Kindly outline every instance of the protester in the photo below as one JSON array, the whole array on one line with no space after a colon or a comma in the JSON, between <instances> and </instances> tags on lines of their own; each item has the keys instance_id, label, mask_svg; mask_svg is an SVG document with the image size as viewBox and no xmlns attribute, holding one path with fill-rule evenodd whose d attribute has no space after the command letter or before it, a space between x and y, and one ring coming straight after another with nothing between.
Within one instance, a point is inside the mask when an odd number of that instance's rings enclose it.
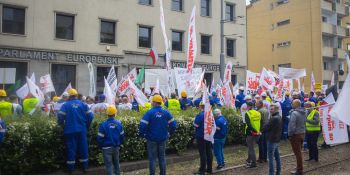
<instances>
[{"instance_id":1,"label":"protester","mask_svg":"<svg viewBox=\"0 0 350 175\"><path fill-rule=\"evenodd\" d=\"M291 173L296 175L300 175L303 174L303 165L302 148L304 139L305 131L306 113L305 109L301 107L301 102L299 99L295 99L292 103L292 108L290 120L288 127L288 133L292 149L296 157L297 165L296 171L292 171Z\"/></svg>"},{"instance_id":2,"label":"protester","mask_svg":"<svg viewBox=\"0 0 350 175\"><path fill-rule=\"evenodd\" d=\"M30 92L29 95L24 99L23 104L23 110L24 114L30 114L34 112L39 102L39 99L34 97Z\"/></svg>"},{"instance_id":3,"label":"protester","mask_svg":"<svg viewBox=\"0 0 350 175\"><path fill-rule=\"evenodd\" d=\"M204 104L202 101L199 106L200 110L199 114L196 117L193 123L193 124L195 128L195 138L197 142L197 145L200 157L200 166L198 172L194 173L195 174L200 175L204 175L206 171L208 173L212 173L212 163L213 159L212 146L212 142L208 141L204 139Z\"/></svg>"},{"instance_id":4,"label":"protester","mask_svg":"<svg viewBox=\"0 0 350 175\"><path fill-rule=\"evenodd\" d=\"M271 100L268 96L266 92L262 92L261 97L263 102L263 106L268 112L269 114L269 111Z\"/></svg>"},{"instance_id":5,"label":"protester","mask_svg":"<svg viewBox=\"0 0 350 175\"><path fill-rule=\"evenodd\" d=\"M228 123L224 116L221 114L221 110L219 109L215 109L214 112L216 128L216 131L214 137L214 154L216 158L218 166L217 167L218 170L223 168L225 166L224 153L224 146L228 129Z\"/></svg>"},{"instance_id":6,"label":"protester","mask_svg":"<svg viewBox=\"0 0 350 175\"><path fill-rule=\"evenodd\" d=\"M239 93L236 97L237 103L236 101L236 105L235 103L237 109L240 109L241 107L245 102L245 100L244 87L240 87L239 89Z\"/></svg>"},{"instance_id":7,"label":"protester","mask_svg":"<svg viewBox=\"0 0 350 175\"><path fill-rule=\"evenodd\" d=\"M292 101L290 99L290 93L288 92L285 93L285 98L283 102L281 102L282 112L282 121L283 125L282 134L282 139L284 140L288 139L288 127L290 116L290 112L292 109Z\"/></svg>"},{"instance_id":8,"label":"protester","mask_svg":"<svg viewBox=\"0 0 350 175\"><path fill-rule=\"evenodd\" d=\"M105 102L106 98L107 97L103 94L100 94L98 97L98 103L97 103L91 107L91 111L95 114L101 115L106 114L106 109L108 105L109 104Z\"/></svg>"},{"instance_id":9,"label":"protester","mask_svg":"<svg viewBox=\"0 0 350 175\"><path fill-rule=\"evenodd\" d=\"M0 114L0 147L2 143L3 143L6 132L6 125L5 121L1 119L2 114L1 116Z\"/></svg>"},{"instance_id":10,"label":"protester","mask_svg":"<svg viewBox=\"0 0 350 175\"><path fill-rule=\"evenodd\" d=\"M249 101L247 102L246 102L248 109L248 110L245 114L246 129L245 130L246 140L248 148L248 156L246 168L252 168L256 167L256 158L254 146L259 138L260 133L261 119L261 114L257 111L253 109L254 104L252 104L254 103Z\"/></svg>"},{"instance_id":11,"label":"protester","mask_svg":"<svg viewBox=\"0 0 350 175\"><path fill-rule=\"evenodd\" d=\"M169 99L165 102L165 106L166 106L168 110L173 111L179 111L181 110L181 106L179 101L180 100L176 99L176 95L175 93L171 93L171 98Z\"/></svg>"},{"instance_id":12,"label":"protester","mask_svg":"<svg viewBox=\"0 0 350 175\"><path fill-rule=\"evenodd\" d=\"M116 116L117 111L116 107L113 105L109 105L106 110L107 116L108 114L108 119L104 122L100 124L98 133L97 138L98 144L102 151L107 173L109 175L120 175L119 155L120 145L122 145L124 141L124 132L123 127L120 121L115 119L115 114Z\"/></svg>"},{"instance_id":13,"label":"protester","mask_svg":"<svg viewBox=\"0 0 350 175\"><path fill-rule=\"evenodd\" d=\"M19 116L23 113L23 109L21 105L20 105L18 101L18 97L14 95L11 95L9 98L9 99L13 106L13 117Z\"/></svg>"},{"instance_id":14,"label":"protester","mask_svg":"<svg viewBox=\"0 0 350 175\"><path fill-rule=\"evenodd\" d=\"M6 102L7 96L7 94L5 90L0 89L0 117L12 116L13 114L13 104L7 101Z\"/></svg>"},{"instance_id":15,"label":"protester","mask_svg":"<svg viewBox=\"0 0 350 175\"><path fill-rule=\"evenodd\" d=\"M132 99L133 99L131 105L132 103L132 111L140 112L139 111L139 105L137 101L133 96Z\"/></svg>"},{"instance_id":16,"label":"protester","mask_svg":"<svg viewBox=\"0 0 350 175\"><path fill-rule=\"evenodd\" d=\"M315 103L313 102L307 102L306 104L305 102L305 107L307 110L306 129L306 133L307 143L309 150L309 159L305 160L308 161L309 161L313 160L317 162L318 162L318 150L317 143L320 132L321 131L320 118L318 111L313 107L315 107Z\"/></svg>"},{"instance_id":17,"label":"protester","mask_svg":"<svg viewBox=\"0 0 350 175\"><path fill-rule=\"evenodd\" d=\"M166 142L168 138L168 132L171 136L175 132L176 126L176 122L171 114L165 109L161 107L162 102L162 98L159 94L152 97L152 109L148 110L144 115L140 123L139 134L142 137L147 139L147 147L149 163L149 171L150 175L154 175L155 173L156 160L158 157L159 165L160 175L166 175L166 161L165 156Z\"/></svg>"},{"instance_id":18,"label":"protester","mask_svg":"<svg viewBox=\"0 0 350 175\"><path fill-rule=\"evenodd\" d=\"M118 108L120 110L132 110L132 105L129 101L129 97L128 99L127 95L122 95L122 103L119 103Z\"/></svg>"},{"instance_id":19,"label":"protester","mask_svg":"<svg viewBox=\"0 0 350 175\"><path fill-rule=\"evenodd\" d=\"M309 95L310 93L308 101L313 102L316 104L317 104L317 99L313 91L310 91Z\"/></svg>"},{"instance_id":20,"label":"protester","mask_svg":"<svg viewBox=\"0 0 350 175\"><path fill-rule=\"evenodd\" d=\"M58 121L59 125L63 126L64 130L64 135L67 154L67 164L68 172L71 173L74 171L75 167L76 153L79 149L79 159L82 164L83 170L86 173L88 166L88 144L87 139L88 129L93 119L93 113L89 111L88 106L84 103L77 99L78 92L74 89L68 90L69 98L67 102L63 104L59 112L58 117Z\"/></svg>"},{"instance_id":21,"label":"protester","mask_svg":"<svg viewBox=\"0 0 350 175\"><path fill-rule=\"evenodd\" d=\"M187 97L187 93L184 89L181 93L181 99L178 101L180 102L181 110L186 110L192 107L194 107L194 106L193 102L189 99Z\"/></svg>"},{"instance_id":22,"label":"protester","mask_svg":"<svg viewBox=\"0 0 350 175\"><path fill-rule=\"evenodd\" d=\"M279 114L278 103L272 103L270 107L271 118L268 121L262 128L262 132L266 134L267 144L268 153L269 167L269 175L275 175L273 174L280 175L281 173L281 166L279 148L279 143L281 138L282 124L282 120L280 115ZM274 167L274 159L276 162L276 172L275 174Z\"/></svg>"},{"instance_id":23,"label":"protester","mask_svg":"<svg viewBox=\"0 0 350 175\"><path fill-rule=\"evenodd\" d=\"M194 104L196 108L200 108L200 104L202 101L203 95L200 96L202 97L200 97L196 99L195 98Z\"/></svg>"},{"instance_id":24,"label":"protester","mask_svg":"<svg viewBox=\"0 0 350 175\"><path fill-rule=\"evenodd\" d=\"M252 97L249 95L245 96L244 99L245 103L241 106L240 111L241 111L242 119L243 123L247 122L245 120L245 115L248 110L247 102L248 104L248 102L252 102Z\"/></svg>"},{"instance_id":25,"label":"protester","mask_svg":"<svg viewBox=\"0 0 350 175\"><path fill-rule=\"evenodd\" d=\"M259 94L256 94L254 98L255 100L255 102L261 100L261 98Z\"/></svg>"},{"instance_id":26,"label":"protester","mask_svg":"<svg viewBox=\"0 0 350 175\"><path fill-rule=\"evenodd\" d=\"M260 163L267 162L267 148L266 135L263 131L259 138L258 143L259 153L259 157L258 162ZM269 115L270 115L266 108L262 105L264 105L262 100L258 101L257 101L255 105L257 109L261 116L261 127L262 127L267 123L269 119Z\"/></svg>"},{"instance_id":27,"label":"protester","mask_svg":"<svg viewBox=\"0 0 350 175\"><path fill-rule=\"evenodd\" d=\"M213 108L216 107L221 107L222 106L219 98L218 97L216 92L214 92L216 91L212 92L212 96L210 100L210 104Z\"/></svg>"},{"instance_id":28,"label":"protester","mask_svg":"<svg viewBox=\"0 0 350 175\"><path fill-rule=\"evenodd\" d=\"M94 99L92 97L88 96L86 98L86 104L88 105L89 109L92 109L92 107L94 104Z\"/></svg>"}]
</instances>

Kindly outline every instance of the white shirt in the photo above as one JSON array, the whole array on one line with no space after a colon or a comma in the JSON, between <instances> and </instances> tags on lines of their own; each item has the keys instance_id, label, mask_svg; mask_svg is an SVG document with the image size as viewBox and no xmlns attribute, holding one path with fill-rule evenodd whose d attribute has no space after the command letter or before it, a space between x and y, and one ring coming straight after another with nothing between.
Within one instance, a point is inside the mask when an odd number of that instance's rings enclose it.
<instances>
[{"instance_id":1,"label":"white shirt","mask_svg":"<svg viewBox=\"0 0 350 175\"><path fill-rule=\"evenodd\" d=\"M245 115L248 110L248 107L246 103L245 103L241 106L241 110L242 118L243 123L247 123L245 121Z\"/></svg>"},{"instance_id":2,"label":"white shirt","mask_svg":"<svg viewBox=\"0 0 350 175\"><path fill-rule=\"evenodd\" d=\"M131 110L132 108L132 104L130 103L122 103L118 105L118 109L121 110Z\"/></svg>"},{"instance_id":3,"label":"white shirt","mask_svg":"<svg viewBox=\"0 0 350 175\"><path fill-rule=\"evenodd\" d=\"M102 114L100 113L106 113L106 108L107 110L108 103L102 102L103 103L98 103L92 106L91 109L91 110L94 114L98 113Z\"/></svg>"}]
</instances>

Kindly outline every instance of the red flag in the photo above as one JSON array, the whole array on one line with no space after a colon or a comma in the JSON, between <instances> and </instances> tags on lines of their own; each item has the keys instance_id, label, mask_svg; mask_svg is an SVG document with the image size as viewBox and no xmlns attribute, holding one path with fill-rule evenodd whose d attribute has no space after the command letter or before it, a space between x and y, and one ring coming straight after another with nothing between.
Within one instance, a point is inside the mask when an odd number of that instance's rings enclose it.
<instances>
[{"instance_id":1,"label":"red flag","mask_svg":"<svg viewBox=\"0 0 350 175\"><path fill-rule=\"evenodd\" d=\"M149 52L151 59L152 57L152 64L155 65L158 59L158 54L155 48L151 48L150 53Z\"/></svg>"}]
</instances>

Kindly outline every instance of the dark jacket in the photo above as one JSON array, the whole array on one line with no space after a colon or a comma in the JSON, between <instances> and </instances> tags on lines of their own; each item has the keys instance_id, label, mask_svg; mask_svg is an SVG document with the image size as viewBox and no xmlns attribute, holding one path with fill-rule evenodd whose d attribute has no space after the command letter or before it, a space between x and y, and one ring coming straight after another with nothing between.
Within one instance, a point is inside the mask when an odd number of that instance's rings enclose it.
<instances>
[{"instance_id":1,"label":"dark jacket","mask_svg":"<svg viewBox=\"0 0 350 175\"><path fill-rule=\"evenodd\" d=\"M282 128L282 120L280 114L279 116L279 112L275 112L277 113L272 114L271 118L268 120L267 124L264 125L262 129L262 132L266 133L266 137L268 142L275 143L279 143L281 138Z\"/></svg>"}]
</instances>

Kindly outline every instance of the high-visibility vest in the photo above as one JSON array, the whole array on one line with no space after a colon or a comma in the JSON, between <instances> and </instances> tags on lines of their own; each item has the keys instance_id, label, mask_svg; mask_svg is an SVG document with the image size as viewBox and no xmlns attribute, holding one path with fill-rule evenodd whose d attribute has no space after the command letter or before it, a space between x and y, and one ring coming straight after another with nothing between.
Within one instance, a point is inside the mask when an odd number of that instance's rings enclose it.
<instances>
[{"instance_id":1,"label":"high-visibility vest","mask_svg":"<svg viewBox=\"0 0 350 175\"><path fill-rule=\"evenodd\" d=\"M39 103L39 99L35 98L28 98L24 100L23 103L23 108L24 114L28 114L29 113L34 109L35 109L37 104Z\"/></svg>"},{"instance_id":2,"label":"high-visibility vest","mask_svg":"<svg viewBox=\"0 0 350 175\"><path fill-rule=\"evenodd\" d=\"M171 110L181 110L181 106L179 100L175 99L169 99L168 102L168 109Z\"/></svg>"},{"instance_id":3,"label":"high-visibility vest","mask_svg":"<svg viewBox=\"0 0 350 175\"><path fill-rule=\"evenodd\" d=\"M250 110L246 112L248 115L250 122L251 125L256 131L257 132L259 133L260 132L261 122L261 116L260 112L259 112L255 110ZM246 131L248 127L248 126L247 124L246 127Z\"/></svg>"},{"instance_id":4,"label":"high-visibility vest","mask_svg":"<svg viewBox=\"0 0 350 175\"><path fill-rule=\"evenodd\" d=\"M152 107L150 102L146 102L148 103L145 103L145 107L144 107L141 105L139 105L139 111L140 113L144 113L151 109Z\"/></svg>"},{"instance_id":5,"label":"high-visibility vest","mask_svg":"<svg viewBox=\"0 0 350 175\"><path fill-rule=\"evenodd\" d=\"M0 101L0 116L2 117L9 116L13 114L13 107L12 103L5 101Z\"/></svg>"},{"instance_id":6,"label":"high-visibility vest","mask_svg":"<svg viewBox=\"0 0 350 175\"><path fill-rule=\"evenodd\" d=\"M306 131L319 131L321 130L320 125L320 121L316 124L312 124L307 121L306 122ZM309 120L313 120L315 113L317 112L319 112L315 109L311 111L307 118Z\"/></svg>"}]
</instances>

